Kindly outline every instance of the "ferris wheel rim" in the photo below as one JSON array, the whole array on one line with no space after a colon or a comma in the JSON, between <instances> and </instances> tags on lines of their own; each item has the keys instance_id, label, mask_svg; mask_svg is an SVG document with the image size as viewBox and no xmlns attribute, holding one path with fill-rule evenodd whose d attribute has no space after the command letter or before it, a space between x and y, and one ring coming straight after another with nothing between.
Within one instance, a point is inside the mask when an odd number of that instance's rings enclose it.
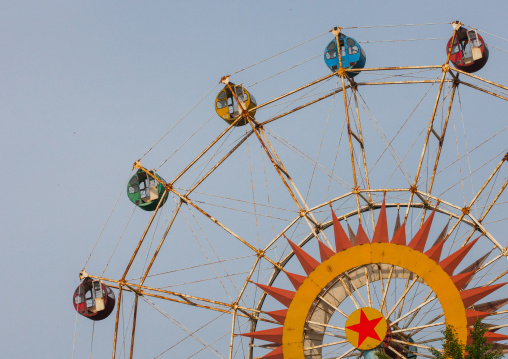
<instances>
[{"instance_id":1,"label":"ferris wheel rim","mask_svg":"<svg viewBox=\"0 0 508 359\"><path fill-rule=\"evenodd\" d=\"M433 69L441 69L443 76L441 83L457 83L459 74L463 74L472 78L508 91L508 88L477 76L466 73L458 69L451 68L444 65L432 65L430 66L387 67L356 69L343 69L342 79L346 79L350 82L341 88L310 102L308 106L342 91L346 97L346 89L352 89L358 86L373 86L395 84L404 84L439 83L439 80L428 80L408 81L356 82L346 75L350 72L366 72L400 70ZM392 191L407 192L413 194L418 193L428 201L416 202L413 201L397 203L387 203L386 207L405 206L412 208L433 209L440 213L450 215L450 217L458 218L458 215L442 210L441 207L446 206L458 211L462 209L461 207L447 202L429 193L418 191L413 191L409 188L401 189L370 189L367 185L367 188L359 189L346 193L343 197L352 196L357 196L361 193L369 195L374 193L379 194ZM340 72L335 72L273 99L246 111L250 113L317 83L336 76ZM343 218L348 218L355 215L380 208L380 202L371 201L368 203L340 217ZM478 230L488 233L481 222L469 213L458 221ZM252 118L253 130L246 134L244 138L246 138L255 132L254 127L261 127L302 108L300 105L298 109L289 111L287 113L273 117L262 122L257 122ZM498 98L508 100L508 97L493 93L470 84L460 81L460 83L470 87L474 90L478 90ZM281 272L285 264L295 254L291 252L285 258L275 263L281 265L282 269L275 267L274 270L277 274ZM305 210L310 213L338 201L337 198ZM178 176L168 183L172 186L200 157L194 159ZM224 134L233 129L234 124L231 124L210 145L207 149L219 140ZM317 238L312 232L299 244L301 246L313 238ZM206 178L206 176L183 195L186 197ZM332 220L322 224L322 229L326 229L332 225ZM288 227L280 233L286 233L290 227L296 223L299 217L297 217ZM497 248L503 251L504 249L493 237L488 240L494 240ZM255 309L261 311L263 294L258 305ZM137 294L140 288L128 288L133 292ZM453 79L448 78L444 79L446 72L452 75ZM231 333L231 339L233 342L234 331L234 321ZM242 117L234 119L234 123L238 123ZM276 278L269 280L271 286ZM259 318L250 319L256 323ZM280 235L274 239L272 243L282 236ZM433 205L430 201L434 201L439 204ZM120 291L123 285L119 283ZM178 207L184 202L180 201ZM125 279L126 272L122 279ZM125 287L130 287L126 283ZM466 218L472 218L470 221ZM255 269L256 263L253 268Z\"/></svg>"}]
</instances>

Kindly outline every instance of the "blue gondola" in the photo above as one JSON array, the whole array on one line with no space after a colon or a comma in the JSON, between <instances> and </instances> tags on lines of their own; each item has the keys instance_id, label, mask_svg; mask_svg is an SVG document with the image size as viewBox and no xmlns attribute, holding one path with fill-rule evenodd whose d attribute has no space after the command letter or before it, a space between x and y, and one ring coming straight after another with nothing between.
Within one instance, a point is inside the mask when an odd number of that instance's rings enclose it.
<instances>
[{"instance_id":1,"label":"blue gondola","mask_svg":"<svg viewBox=\"0 0 508 359\"><path fill-rule=\"evenodd\" d=\"M348 69L359 69L364 68L366 61L366 57L365 53L356 40L341 33L338 36L340 45L343 68ZM337 48L336 39L333 39L327 46L324 53L324 59L326 64L333 73L339 68L339 59L337 56ZM348 77L355 77L359 72L348 72Z\"/></svg>"}]
</instances>

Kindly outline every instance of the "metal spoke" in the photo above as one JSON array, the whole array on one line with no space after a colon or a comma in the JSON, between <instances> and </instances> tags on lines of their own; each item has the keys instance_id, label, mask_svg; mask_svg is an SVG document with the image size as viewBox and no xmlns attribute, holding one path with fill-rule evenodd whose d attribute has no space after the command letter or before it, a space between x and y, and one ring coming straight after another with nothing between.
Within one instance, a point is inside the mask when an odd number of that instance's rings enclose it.
<instances>
[{"instance_id":1,"label":"metal spoke","mask_svg":"<svg viewBox=\"0 0 508 359\"><path fill-rule=\"evenodd\" d=\"M357 349L354 347L352 348L343 354L338 357L334 358L336 359L340 359L343 358L348 354L354 351L355 350Z\"/></svg>"},{"instance_id":2,"label":"metal spoke","mask_svg":"<svg viewBox=\"0 0 508 359\"><path fill-rule=\"evenodd\" d=\"M356 286L349 276L346 274L345 276L348 278L349 282L353 287L354 291L358 295L364 306L368 306L367 305L361 294L358 290Z\"/></svg>"},{"instance_id":3,"label":"metal spoke","mask_svg":"<svg viewBox=\"0 0 508 359\"><path fill-rule=\"evenodd\" d=\"M405 332L414 330L418 329L422 329L432 327L447 324L444 322L439 322L437 323L429 324L415 327L393 330L392 333Z\"/></svg>"},{"instance_id":4,"label":"metal spoke","mask_svg":"<svg viewBox=\"0 0 508 359\"><path fill-rule=\"evenodd\" d=\"M341 310L340 309L329 302L322 296L321 295L317 297L327 304L336 311L338 312L346 318L349 316L347 315Z\"/></svg>"},{"instance_id":5,"label":"metal spoke","mask_svg":"<svg viewBox=\"0 0 508 359\"><path fill-rule=\"evenodd\" d=\"M409 276L406 280L405 285L404 292L403 296L401 300L399 309L398 314L397 316L400 317L402 312L405 301L405 294L408 287L409 281Z\"/></svg>"},{"instance_id":6,"label":"metal spoke","mask_svg":"<svg viewBox=\"0 0 508 359\"><path fill-rule=\"evenodd\" d=\"M407 357L406 357L400 353L391 346L388 346L388 350L389 349L393 352L399 357L402 358L407 359Z\"/></svg>"},{"instance_id":7,"label":"metal spoke","mask_svg":"<svg viewBox=\"0 0 508 359\"><path fill-rule=\"evenodd\" d=\"M322 326L328 328L335 329L343 331L345 331L345 328L335 326L327 324L310 321L307 321L307 324L310 324ZM344 338L346 337L342 337L340 338Z\"/></svg>"},{"instance_id":8,"label":"metal spoke","mask_svg":"<svg viewBox=\"0 0 508 359\"><path fill-rule=\"evenodd\" d=\"M393 264L390 269L390 271L386 286L385 290L384 291L380 308L380 311L384 310L383 309L384 307L385 311L385 314L387 314L386 301L386 297L390 283L392 276L394 268ZM382 281L382 276L380 280Z\"/></svg>"},{"instance_id":9,"label":"metal spoke","mask_svg":"<svg viewBox=\"0 0 508 359\"><path fill-rule=\"evenodd\" d=\"M444 314L442 313L431 320L427 322L427 325L429 325L442 317L443 317ZM410 333L410 336L413 336L422 330L426 326L421 327L423 328L415 329L414 332Z\"/></svg>"},{"instance_id":10,"label":"metal spoke","mask_svg":"<svg viewBox=\"0 0 508 359\"><path fill-rule=\"evenodd\" d=\"M364 267L366 282L366 286L367 290L368 298L369 307L372 307L372 303L371 299L370 288L369 278L368 271L366 267Z\"/></svg>"},{"instance_id":11,"label":"metal spoke","mask_svg":"<svg viewBox=\"0 0 508 359\"><path fill-rule=\"evenodd\" d=\"M359 306L349 290L349 289L346 285L342 277L341 275L340 280L348 295L351 299L353 303L357 310L358 308L359 310Z\"/></svg>"},{"instance_id":12,"label":"metal spoke","mask_svg":"<svg viewBox=\"0 0 508 359\"><path fill-rule=\"evenodd\" d=\"M339 344L343 344L348 342L347 338L346 340L343 340L329 343L325 344L323 344L315 346L303 348L303 350L308 350L320 348L326 347Z\"/></svg>"},{"instance_id":13,"label":"metal spoke","mask_svg":"<svg viewBox=\"0 0 508 359\"><path fill-rule=\"evenodd\" d=\"M398 305L402 302L409 291L413 286L416 282L418 277L415 276L415 277L409 286L408 288L407 286L404 292L401 296L397 302L387 315L387 318L389 318L393 312L394 312ZM399 315L400 317L400 314Z\"/></svg>"},{"instance_id":14,"label":"metal spoke","mask_svg":"<svg viewBox=\"0 0 508 359\"><path fill-rule=\"evenodd\" d=\"M458 226L461 222L463 218L467 215L474 221L478 222L470 215L470 209L490 182L506 160L506 155L498 164L496 167L470 202L466 207L462 209L462 213L461 215L454 224L446 236L444 240L446 241L453 232ZM495 244L502 250L502 246L501 246L490 236L488 236L491 241ZM462 244L465 245L466 243ZM504 191L504 186L503 189ZM477 223L480 224L482 223Z\"/></svg>"},{"instance_id":15,"label":"metal spoke","mask_svg":"<svg viewBox=\"0 0 508 359\"><path fill-rule=\"evenodd\" d=\"M396 320L390 323L390 327L394 325L403 319L412 314L415 312L417 312L424 306L428 304L434 300L438 298L436 297L435 296L430 299L424 302L417 307Z\"/></svg>"},{"instance_id":16,"label":"metal spoke","mask_svg":"<svg viewBox=\"0 0 508 359\"><path fill-rule=\"evenodd\" d=\"M431 343L429 342L441 341L445 339L445 337L437 337L439 338L428 339L416 342L414 343L418 344Z\"/></svg>"}]
</instances>

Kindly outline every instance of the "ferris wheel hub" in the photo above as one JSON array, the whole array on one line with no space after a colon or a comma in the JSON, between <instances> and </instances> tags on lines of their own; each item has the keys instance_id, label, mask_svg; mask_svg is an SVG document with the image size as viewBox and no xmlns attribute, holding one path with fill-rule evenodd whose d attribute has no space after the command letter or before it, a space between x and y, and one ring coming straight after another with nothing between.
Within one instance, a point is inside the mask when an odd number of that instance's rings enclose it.
<instances>
[{"instance_id":1,"label":"ferris wheel hub","mask_svg":"<svg viewBox=\"0 0 508 359\"><path fill-rule=\"evenodd\" d=\"M386 337L388 326L387 322L383 315L379 310L369 307L364 307L356 310L350 314L346 321L345 331L348 342L356 348L363 350L370 350L380 345Z\"/></svg>"}]
</instances>

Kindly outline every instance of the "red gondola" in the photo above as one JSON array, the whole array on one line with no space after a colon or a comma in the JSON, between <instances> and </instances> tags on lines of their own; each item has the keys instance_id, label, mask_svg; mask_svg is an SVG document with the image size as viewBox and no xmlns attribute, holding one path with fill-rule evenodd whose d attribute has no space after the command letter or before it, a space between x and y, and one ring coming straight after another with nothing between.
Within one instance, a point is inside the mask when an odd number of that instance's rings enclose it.
<instances>
[{"instance_id":1,"label":"red gondola","mask_svg":"<svg viewBox=\"0 0 508 359\"><path fill-rule=\"evenodd\" d=\"M489 51L482 37L478 34L476 30L468 30L460 25L457 21L454 25L455 28L456 26L454 43L451 51L450 60L457 69L470 73L478 71L486 64L489 56ZM447 53L449 51L452 39L451 37L447 45Z\"/></svg>"},{"instance_id":2,"label":"red gondola","mask_svg":"<svg viewBox=\"0 0 508 359\"><path fill-rule=\"evenodd\" d=\"M102 283L101 281L86 277L74 292L73 301L75 310L80 314L92 320L97 321L107 318L113 310L115 305L115 295L111 288Z\"/></svg>"}]
</instances>

